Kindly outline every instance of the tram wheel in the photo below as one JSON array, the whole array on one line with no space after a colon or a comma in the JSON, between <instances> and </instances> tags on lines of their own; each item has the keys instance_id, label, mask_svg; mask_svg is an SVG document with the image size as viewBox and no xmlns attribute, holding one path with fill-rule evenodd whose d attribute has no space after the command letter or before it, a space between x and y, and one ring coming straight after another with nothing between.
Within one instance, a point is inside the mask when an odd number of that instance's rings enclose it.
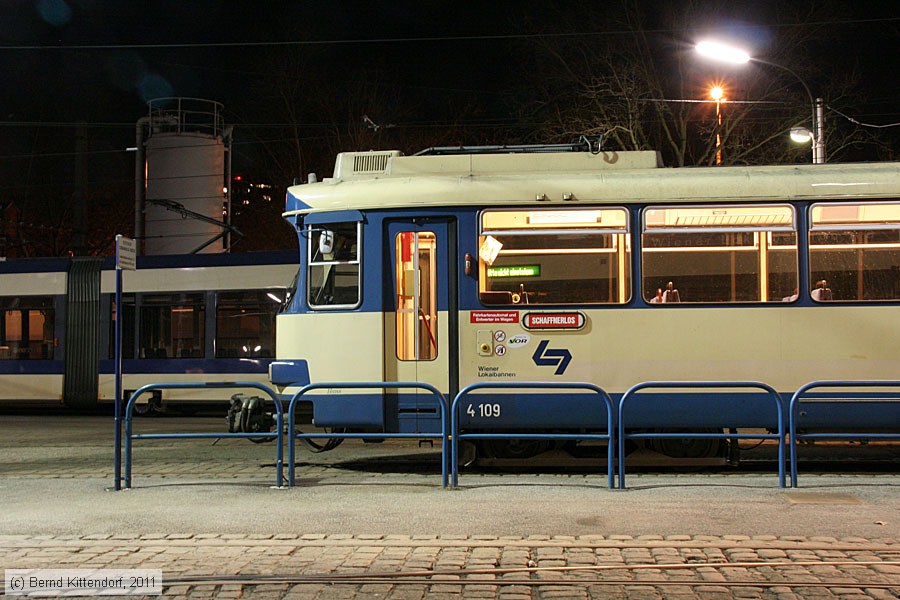
<instances>
[{"instance_id":1,"label":"tram wheel","mask_svg":"<svg viewBox=\"0 0 900 600\"><path fill-rule=\"evenodd\" d=\"M691 438L661 438L650 440L648 446L651 450L672 458L707 458L724 456L727 446L723 440L717 439ZM718 429L703 430L709 433L721 433Z\"/></svg>"},{"instance_id":2,"label":"tram wheel","mask_svg":"<svg viewBox=\"0 0 900 600\"><path fill-rule=\"evenodd\" d=\"M480 445L480 450L486 457L497 458L520 459L531 458L545 452L551 448L551 444L549 441L537 440L513 440L498 439L496 440L483 440Z\"/></svg>"}]
</instances>

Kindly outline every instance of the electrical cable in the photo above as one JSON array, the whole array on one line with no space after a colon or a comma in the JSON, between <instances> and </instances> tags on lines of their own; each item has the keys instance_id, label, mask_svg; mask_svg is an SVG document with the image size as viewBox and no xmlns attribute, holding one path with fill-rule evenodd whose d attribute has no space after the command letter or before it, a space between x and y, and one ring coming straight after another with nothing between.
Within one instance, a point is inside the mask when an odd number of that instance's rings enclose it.
<instances>
[{"instance_id":1,"label":"electrical cable","mask_svg":"<svg viewBox=\"0 0 900 600\"><path fill-rule=\"evenodd\" d=\"M900 122L888 124L879 125L875 124L863 123L853 118L830 106L826 105L826 108L853 123L859 126L873 128L888 128L900 126Z\"/></svg>"}]
</instances>

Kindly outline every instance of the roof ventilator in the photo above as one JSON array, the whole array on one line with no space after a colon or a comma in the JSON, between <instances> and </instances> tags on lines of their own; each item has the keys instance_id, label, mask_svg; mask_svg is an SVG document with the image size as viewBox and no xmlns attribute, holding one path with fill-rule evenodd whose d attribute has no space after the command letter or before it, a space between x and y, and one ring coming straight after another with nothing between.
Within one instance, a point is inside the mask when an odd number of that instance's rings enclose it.
<instances>
[{"instance_id":1,"label":"roof ventilator","mask_svg":"<svg viewBox=\"0 0 900 600\"><path fill-rule=\"evenodd\" d=\"M358 154L353 157L353 173L384 173L387 167L389 160L393 153L367 153L365 154Z\"/></svg>"}]
</instances>

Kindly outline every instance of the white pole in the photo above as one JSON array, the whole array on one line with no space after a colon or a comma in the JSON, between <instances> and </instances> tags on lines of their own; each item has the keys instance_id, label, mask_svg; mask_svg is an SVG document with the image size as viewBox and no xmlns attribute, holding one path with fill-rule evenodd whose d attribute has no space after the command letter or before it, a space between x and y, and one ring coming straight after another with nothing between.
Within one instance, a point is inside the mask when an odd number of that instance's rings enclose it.
<instances>
[{"instance_id":1,"label":"white pole","mask_svg":"<svg viewBox=\"0 0 900 600\"><path fill-rule=\"evenodd\" d=\"M826 162L825 145L824 120L824 102L822 98L817 98L815 102L815 127L813 145L813 162L819 164Z\"/></svg>"}]
</instances>

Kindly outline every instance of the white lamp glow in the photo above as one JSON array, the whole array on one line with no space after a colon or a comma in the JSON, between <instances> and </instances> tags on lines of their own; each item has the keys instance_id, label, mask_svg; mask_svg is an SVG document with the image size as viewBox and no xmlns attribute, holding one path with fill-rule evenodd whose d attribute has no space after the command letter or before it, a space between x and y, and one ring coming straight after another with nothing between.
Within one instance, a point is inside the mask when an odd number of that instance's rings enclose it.
<instances>
[{"instance_id":1,"label":"white lamp glow","mask_svg":"<svg viewBox=\"0 0 900 600\"><path fill-rule=\"evenodd\" d=\"M794 142L801 143L807 143L812 141L813 137L812 133L807 128L803 127L793 127L790 131L790 137Z\"/></svg>"},{"instance_id":2,"label":"white lamp glow","mask_svg":"<svg viewBox=\"0 0 900 600\"><path fill-rule=\"evenodd\" d=\"M695 46L698 53L713 59L738 64L748 63L752 59L748 53L740 49L716 42L710 41L702 41Z\"/></svg>"}]
</instances>

